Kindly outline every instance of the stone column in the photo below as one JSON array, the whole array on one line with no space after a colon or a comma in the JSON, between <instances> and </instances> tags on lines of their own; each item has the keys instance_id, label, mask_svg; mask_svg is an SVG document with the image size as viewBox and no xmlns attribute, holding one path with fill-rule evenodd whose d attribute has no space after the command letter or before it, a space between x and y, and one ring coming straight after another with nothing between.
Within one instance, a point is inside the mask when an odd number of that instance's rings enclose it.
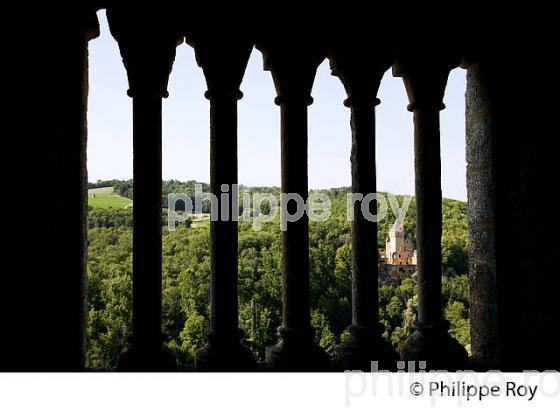
<instances>
[{"instance_id":1,"label":"stone column","mask_svg":"<svg viewBox=\"0 0 560 410\"><path fill-rule=\"evenodd\" d=\"M26 152L34 150L41 156L37 163L32 156L26 159L37 169L41 169L41 179L54 199L43 212L49 216L36 240L41 246L41 250L23 256L28 275L22 275L26 298L21 298L22 307L11 305L12 312L25 308L30 313L26 320L20 319L20 324L26 324L26 329L20 333L6 325L19 348L31 344L22 349L23 355L14 355L14 350L7 350L6 360L2 357L1 364L8 368L12 360L19 360L22 366L13 370L50 371L83 371L85 362L87 318L87 204L87 117L88 95L88 42L100 34L94 7L87 1L77 5L79 10L72 20L61 22L52 38L47 60L37 59L46 62L38 73L37 84L43 83L46 89L37 90L42 97L35 104L41 107L39 117L27 117L31 127L40 128L50 136L40 143L39 133L21 130L22 134L30 136L25 143ZM29 293L31 282L38 293ZM41 342L37 344L37 335L43 335ZM25 333L31 330L33 334L28 338Z\"/></svg>"},{"instance_id":2,"label":"stone column","mask_svg":"<svg viewBox=\"0 0 560 410\"><path fill-rule=\"evenodd\" d=\"M18 216L7 217L3 228L5 241L2 246L3 269L0 284L2 299L0 303L0 320L2 332L0 343L0 372L58 372L83 371L86 350L87 284L86 260L87 250L87 171L86 167L88 72L88 42L98 36L99 30L93 1L85 0L65 5L63 14L56 5L48 18L41 18L41 32L48 32L49 45L30 52L23 47L15 47L5 59L10 73L4 85L4 94L11 96L2 118L18 132L4 132L4 158L12 161L4 168L18 178L11 178L6 191L17 192L26 202L18 202ZM35 203L42 216L39 230L31 220L24 204ZM23 191L19 182L25 180L33 180L32 197ZM31 79L23 82L16 80L16 75ZM24 44L23 37L18 36L16 42Z\"/></svg>"},{"instance_id":3,"label":"stone column","mask_svg":"<svg viewBox=\"0 0 560 410\"><path fill-rule=\"evenodd\" d=\"M210 330L207 344L197 352L195 363L197 370L206 371L229 371L250 370L256 365L249 349L240 343L240 332L238 324L238 287L237 283L238 265L238 239L237 234L239 209L238 205L237 120L237 101L243 96L239 89L252 48L252 42L245 39L230 37L226 39L214 37L213 33L207 32L201 36L196 34L187 37L188 43L195 48L198 64L202 67L207 82L208 90L205 95L210 102L210 192L218 198L218 209L214 210L217 218L210 221L211 291L211 313Z\"/></svg>"},{"instance_id":4,"label":"stone column","mask_svg":"<svg viewBox=\"0 0 560 410\"><path fill-rule=\"evenodd\" d=\"M439 112L444 108L443 99L447 81L450 70L458 65L458 59L438 57L427 54L413 58L401 60L395 70L395 76L402 76L410 102L408 110L414 113L415 181L416 203L416 227L418 282L418 316L414 325L413 334L407 345L406 360L427 361L427 369L445 369L450 370L465 369L468 358L465 349L448 334L449 324L443 317L441 292L442 274L441 268L442 258L441 249L442 209Z\"/></svg>"},{"instance_id":5,"label":"stone column","mask_svg":"<svg viewBox=\"0 0 560 410\"><path fill-rule=\"evenodd\" d=\"M498 306L496 248L496 202L494 176L492 107L490 83L484 63L473 62L468 65L466 95L466 146L467 174L469 253L469 281L471 353L471 361L477 370L499 369Z\"/></svg>"},{"instance_id":6,"label":"stone column","mask_svg":"<svg viewBox=\"0 0 560 410\"><path fill-rule=\"evenodd\" d=\"M308 195L307 147L308 141L307 107L313 101L310 95L317 67L325 55L312 49L296 49L284 44L266 44L257 46L264 54L265 69L271 71L278 96L275 100L281 111L281 195L296 194L306 203ZM325 352L314 343L314 331L311 325L310 315L309 238L307 213L296 221L287 222L286 230L282 232L282 276L283 296L282 325L279 331L281 340L278 344L268 349L266 354L268 365L275 370L306 371L328 369L329 359ZM296 204L294 200L287 202L286 211L290 214L296 214Z\"/></svg>"},{"instance_id":7,"label":"stone column","mask_svg":"<svg viewBox=\"0 0 560 410\"><path fill-rule=\"evenodd\" d=\"M133 330L130 350L121 356L119 363L119 370L132 371L153 371L172 370L175 365L174 357L163 346L164 337L161 330L162 278L162 173L161 169L162 121L162 98L167 96L167 84L175 54L175 50L178 39L175 33L161 27L154 27L150 20L158 21L157 17L147 16L129 18L123 10L115 8L107 10L112 33L118 42L128 76L130 89L127 94L133 98L133 139L134 151L133 216L134 220L133 237Z\"/></svg>"},{"instance_id":8,"label":"stone column","mask_svg":"<svg viewBox=\"0 0 560 410\"><path fill-rule=\"evenodd\" d=\"M353 205L352 238L352 324L349 328L350 340L339 348L338 365L343 369L371 371L373 361L378 361L378 369L389 370L395 369L399 357L394 348L381 336L385 329L379 322L378 265L377 222L367 220L361 210L362 200L356 200ZM377 94L384 72L388 70L391 64L390 59L380 53L374 58L360 50L342 48L333 52L330 58L333 75L340 77L348 96L344 103L351 111L352 147L351 156L352 178L352 193L364 196L376 193L375 108L380 102ZM370 214L377 215L377 201L370 201Z\"/></svg>"}]
</instances>

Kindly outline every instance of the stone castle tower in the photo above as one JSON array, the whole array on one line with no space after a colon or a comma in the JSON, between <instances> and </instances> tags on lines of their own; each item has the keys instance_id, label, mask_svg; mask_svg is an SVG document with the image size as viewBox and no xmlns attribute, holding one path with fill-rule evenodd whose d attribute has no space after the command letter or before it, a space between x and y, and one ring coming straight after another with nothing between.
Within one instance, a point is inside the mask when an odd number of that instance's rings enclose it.
<instances>
[{"instance_id":1,"label":"stone castle tower","mask_svg":"<svg viewBox=\"0 0 560 410\"><path fill-rule=\"evenodd\" d=\"M390 228L388 238L386 239L385 256L385 263L389 265L417 265L415 247L412 241L408 238L405 230L402 224L399 225L395 224Z\"/></svg>"}]
</instances>

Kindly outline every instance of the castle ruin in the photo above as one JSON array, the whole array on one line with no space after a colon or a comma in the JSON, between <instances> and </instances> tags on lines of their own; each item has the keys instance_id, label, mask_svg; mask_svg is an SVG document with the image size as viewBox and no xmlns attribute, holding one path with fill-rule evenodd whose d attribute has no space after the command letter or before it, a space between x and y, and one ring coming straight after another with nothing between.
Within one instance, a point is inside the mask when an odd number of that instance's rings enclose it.
<instances>
[{"instance_id":1,"label":"castle ruin","mask_svg":"<svg viewBox=\"0 0 560 410\"><path fill-rule=\"evenodd\" d=\"M407 277L411 277L417 272L417 255L414 243L409 239L403 224L395 224L391 226L385 245L385 249L379 249L379 282L386 283L398 283Z\"/></svg>"}]
</instances>

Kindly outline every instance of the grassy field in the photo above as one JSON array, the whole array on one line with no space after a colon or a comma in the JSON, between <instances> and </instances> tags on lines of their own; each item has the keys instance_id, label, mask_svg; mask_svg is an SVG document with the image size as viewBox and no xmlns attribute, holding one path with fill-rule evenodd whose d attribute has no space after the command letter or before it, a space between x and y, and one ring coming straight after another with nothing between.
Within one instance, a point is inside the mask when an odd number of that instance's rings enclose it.
<instances>
[{"instance_id":1,"label":"grassy field","mask_svg":"<svg viewBox=\"0 0 560 410\"><path fill-rule=\"evenodd\" d=\"M130 199L122 197L113 192L113 187L106 187L104 188L97 188L88 190L88 205L94 208L124 208L132 204L132 202Z\"/></svg>"},{"instance_id":2,"label":"grassy field","mask_svg":"<svg viewBox=\"0 0 560 410\"><path fill-rule=\"evenodd\" d=\"M192 226L196 228L209 227L210 225L210 214L204 214L200 215L194 216L192 218ZM200 217L202 217L202 220L199 220Z\"/></svg>"},{"instance_id":3,"label":"grassy field","mask_svg":"<svg viewBox=\"0 0 560 410\"><path fill-rule=\"evenodd\" d=\"M200 227L209 227L210 225L210 219L204 219L206 220L199 221L193 220L192 222L192 226L199 228Z\"/></svg>"}]
</instances>

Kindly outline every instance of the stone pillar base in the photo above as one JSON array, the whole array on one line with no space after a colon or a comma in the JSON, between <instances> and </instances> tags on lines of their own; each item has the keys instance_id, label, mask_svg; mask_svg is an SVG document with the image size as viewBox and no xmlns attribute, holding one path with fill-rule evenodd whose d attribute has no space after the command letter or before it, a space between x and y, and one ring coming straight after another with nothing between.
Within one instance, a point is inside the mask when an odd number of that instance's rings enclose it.
<instances>
[{"instance_id":1,"label":"stone pillar base","mask_svg":"<svg viewBox=\"0 0 560 410\"><path fill-rule=\"evenodd\" d=\"M468 354L464 347L456 340L449 335L449 323L445 320L436 325L425 325L415 322L413 326L413 333L406 345L405 361L414 361L417 371L419 361L426 361L426 370L445 370L450 371L467 370L469 365Z\"/></svg>"},{"instance_id":2,"label":"stone pillar base","mask_svg":"<svg viewBox=\"0 0 560 410\"><path fill-rule=\"evenodd\" d=\"M383 329L380 324L380 328L366 327L350 326L349 330L350 334L350 339L345 343L341 345L337 348L337 368L342 371L347 370L360 370L364 372L370 372L375 370L384 371L397 371L397 363L400 359L399 355L392 345L382 337ZM372 362L378 362L376 368Z\"/></svg>"},{"instance_id":3,"label":"stone pillar base","mask_svg":"<svg viewBox=\"0 0 560 410\"><path fill-rule=\"evenodd\" d=\"M233 371L251 371L256 370L256 363L250 350L238 340L233 340L221 341L213 334L209 334L207 343L197 351L195 359L195 369L198 371L216 372Z\"/></svg>"},{"instance_id":4,"label":"stone pillar base","mask_svg":"<svg viewBox=\"0 0 560 410\"><path fill-rule=\"evenodd\" d=\"M314 332L311 328L308 332L281 328L279 332L281 337L281 341L275 345L266 349L266 362L270 370L277 371L295 371L310 372L327 371L332 370L330 358L328 354L313 341Z\"/></svg>"},{"instance_id":5,"label":"stone pillar base","mask_svg":"<svg viewBox=\"0 0 560 410\"><path fill-rule=\"evenodd\" d=\"M176 359L173 353L164 346L157 348L151 348L149 349L132 347L121 355L117 368L117 371L129 372L166 372L177 371Z\"/></svg>"}]
</instances>

